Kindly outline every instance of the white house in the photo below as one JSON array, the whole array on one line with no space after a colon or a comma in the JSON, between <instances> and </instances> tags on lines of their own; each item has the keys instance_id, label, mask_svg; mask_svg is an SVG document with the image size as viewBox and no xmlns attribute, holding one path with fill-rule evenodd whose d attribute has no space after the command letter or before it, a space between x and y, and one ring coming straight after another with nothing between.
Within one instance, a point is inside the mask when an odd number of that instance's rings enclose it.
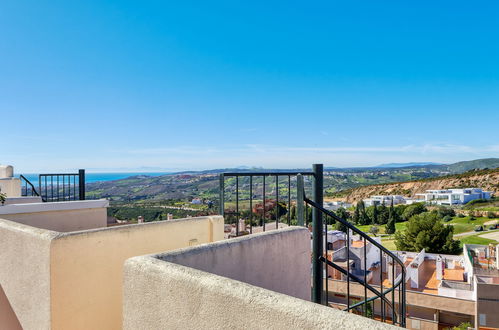
<instances>
[{"instance_id":1,"label":"white house","mask_svg":"<svg viewBox=\"0 0 499 330\"><path fill-rule=\"evenodd\" d=\"M351 207L353 205L350 203L348 203L340 201L333 201L331 202L325 202L323 203L323 207L328 210L335 211L339 209L340 208L344 208L346 209Z\"/></svg>"},{"instance_id":2,"label":"white house","mask_svg":"<svg viewBox=\"0 0 499 330\"><path fill-rule=\"evenodd\" d=\"M490 199L492 196L492 192L483 191L482 189L478 188L464 188L460 189L452 189L432 190L428 190L424 193L415 195L422 196L425 202L430 204L443 205L454 205L465 204L473 200L480 199Z\"/></svg>"},{"instance_id":3,"label":"white house","mask_svg":"<svg viewBox=\"0 0 499 330\"><path fill-rule=\"evenodd\" d=\"M363 201L365 205L366 206L381 205L390 206L392 202L392 200L394 205L401 204L406 204L406 200L403 196L399 195L380 195L376 196L372 196L368 199L364 199Z\"/></svg>"}]
</instances>

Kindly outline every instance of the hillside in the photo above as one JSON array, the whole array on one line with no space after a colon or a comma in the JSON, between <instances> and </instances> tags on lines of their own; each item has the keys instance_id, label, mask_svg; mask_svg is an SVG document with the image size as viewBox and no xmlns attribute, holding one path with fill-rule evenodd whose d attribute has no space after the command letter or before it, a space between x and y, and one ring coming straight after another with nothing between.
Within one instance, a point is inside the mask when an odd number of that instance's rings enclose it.
<instances>
[{"instance_id":1,"label":"hillside","mask_svg":"<svg viewBox=\"0 0 499 330\"><path fill-rule=\"evenodd\" d=\"M403 182L392 183L372 185L354 188L341 191L330 195L329 197L345 200L347 202L356 202L362 199L368 198L373 195L386 195L395 194L413 197L418 193L422 193L429 189L459 188L470 187L477 187L499 194L499 169L490 169L486 170L474 170L463 173L433 178Z\"/></svg>"},{"instance_id":2,"label":"hillside","mask_svg":"<svg viewBox=\"0 0 499 330\"><path fill-rule=\"evenodd\" d=\"M486 158L484 159L479 159L475 160L458 162L453 164L447 165L448 171L452 173L461 173L475 169L492 169L499 168L499 158Z\"/></svg>"}]
</instances>

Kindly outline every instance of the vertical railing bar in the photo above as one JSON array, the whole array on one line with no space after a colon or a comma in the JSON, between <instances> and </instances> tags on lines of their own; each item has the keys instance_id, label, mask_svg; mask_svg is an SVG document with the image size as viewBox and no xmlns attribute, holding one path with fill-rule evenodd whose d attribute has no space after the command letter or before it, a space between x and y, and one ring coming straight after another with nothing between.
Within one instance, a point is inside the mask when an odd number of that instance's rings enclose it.
<instances>
[{"instance_id":1,"label":"vertical railing bar","mask_svg":"<svg viewBox=\"0 0 499 330\"><path fill-rule=\"evenodd\" d=\"M329 280L328 271L328 267L327 263L324 263L325 271L325 305L329 307L329 295L328 284ZM325 253L325 257L326 261L328 257L328 238L327 225L328 221L327 220L328 216L326 214L325 217L325 250L324 248Z\"/></svg>"},{"instance_id":2,"label":"vertical railing bar","mask_svg":"<svg viewBox=\"0 0 499 330\"><path fill-rule=\"evenodd\" d=\"M395 312L395 261L392 256L392 324L395 325L395 317L396 319Z\"/></svg>"},{"instance_id":3,"label":"vertical railing bar","mask_svg":"<svg viewBox=\"0 0 499 330\"><path fill-rule=\"evenodd\" d=\"M62 177L63 181L62 179L63 192L62 193L63 201L65 201L65 193L66 195L65 188L65 176L63 173Z\"/></svg>"},{"instance_id":4,"label":"vertical railing bar","mask_svg":"<svg viewBox=\"0 0 499 330\"><path fill-rule=\"evenodd\" d=\"M291 220L290 216L291 210L291 177L292 176L288 175L288 208L287 212L288 226L292 225L291 224Z\"/></svg>"},{"instance_id":5,"label":"vertical railing bar","mask_svg":"<svg viewBox=\"0 0 499 330\"><path fill-rule=\"evenodd\" d=\"M296 178L296 215L297 225L300 226L304 226L306 222L306 213L304 216L304 182L302 174L298 174Z\"/></svg>"},{"instance_id":6,"label":"vertical railing bar","mask_svg":"<svg viewBox=\"0 0 499 330\"><path fill-rule=\"evenodd\" d=\"M250 234L252 234L252 227L253 211L252 206L253 202L252 198L253 200L252 194L253 196L252 189L252 184L253 184L252 180L253 176L250 176L250 209Z\"/></svg>"},{"instance_id":7,"label":"vertical railing bar","mask_svg":"<svg viewBox=\"0 0 499 330\"><path fill-rule=\"evenodd\" d=\"M239 176L236 176L236 237L239 236Z\"/></svg>"},{"instance_id":8,"label":"vertical railing bar","mask_svg":"<svg viewBox=\"0 0 499 330\"><path fill-rule=\"evenodd\" d=\"M380 299L380 303L381 311L380 309L381 315L381 321L384 322L384 302L382 298L384 297L383 288L383 251L380 249L379 248L380 252L380 295L381 293Z\"/></svg>"},{"instance_id":9,"label":"vertical railing bar","mask_svg":"<svg viewBox=\"0 0 499 330\"><path fill-rule=\"evenodd\" d=\"M57 201L60 201L60 195L59 188L60 190L59 183L59 176L58 174L56 178L57 184Z\"/></svg>"},{"instance_id":10,"label":"vertical railing bar","mask_svg":"<svg viewBox=\"0 0 499 330\"><path fill-rule=\"evenodd\" d=\"M41 196L43 202L43 195L42 197L43 193L42 190L41 186L42 188L41 180L42 176L40 174L39 177L38 181L39 189L39 193Z\"/></svg>"},{"instance_id":11,"label":"vertical railing bar","mask_svg":"<svg viewBox=\"0 0 499 330\"><path fill-rule=\"evenodd\" d=\"M219 214L223 216L224 217L225 216L224 213L225 206L224 195L225 186L224 179L224 174L222 173L220 173L219 178Z\"/></svg>"},{"instance_id":12,"label":"vertical railing bar","mask_svg":"<svg viewBox=\"0 0 499 330\"><path fill-rule=\"evenodd\" d=\"M54 201L53 192L53 177L52 175L50 176L51 182L51 199L52 203Z\"/></svg>"},{"instance_id":13,"label":"vertical railing bar","mask_svg":"<svg viewBox=\"0 0 499 330\"><path fill-rule=\"evenodd\" d=\"M279 190L278 175L276 175L275 178L276 189L275 193L276 197L276 212L275 210L276 216L276 229L279 229Z\"/></svg>"},{"instance_id":14,"label":"vertical railing bar","mask_svg":"<svg viewBox=\"0 0 499 330\"><path fill-rule=\"evenodd\" d=\"M350 276L349 278L350 273L350 269L349 265L350 261L350 254L349 256L350 248L350 231L347 227L347 231L346 235L347 239L346 245L347 247L346 251L347 257L347 264L346 262L347 271L347 311L350 312Z\"/></svg>"},{"instance_id":15,"label":"vertical railing bar","mask_svg":"<svg viewBox=\"0 0 499 330\"><path fill-rule=\"evenodd\" d=\"M48 198L47 183L47 176L44 176L45 190L45 196L46 200Z\"/></svg>"},{"instance_id":16,"label":"vertical railing bar","mask_svg":"<svg viewBox=\"0 0 499 330\"><path fill-rule=\"evenodd\" d=\"M402 322L401 326L404 327L406 326L406 287L405 270L406 269L402 268L402 292L402 301L401 299L402 309L401 322Z\"/></svg>"},{"instance_id":17,"label":"vertical railing bar","mask_svg":"<svg viewBox=\"0 0 499 330\"><path fill-rule=\"evenodd\" d=\"M73 200L76 200L76 176L73 176Z\"/></svg>"},{"instance_id":18,"label":"vertical railing bar","mask_svg":"<svg viewBox=\"0 0 499 330\"><path fill-rule=\"evenodd\" d=\"M262 190L263 208L263 219L262 224L263 228L262 228L264 233L265 231L265 219L266 213L265 192L265 175L263 175L263 185Z\"/></svg>"},{"instance_id":19,"label":"vertical railing bar","mask_svg":"<svg viewBox=\"0 0 499 330\"><path fill-rule=\"evenodd\" d=\"M367 285L366 287L367 281L367 244L365 236L364 238L364 281L364 301L368 300L367 299ZM363 304L364 310L364 316L367 316L367 302Z\"/></svg>"}]
</instances>

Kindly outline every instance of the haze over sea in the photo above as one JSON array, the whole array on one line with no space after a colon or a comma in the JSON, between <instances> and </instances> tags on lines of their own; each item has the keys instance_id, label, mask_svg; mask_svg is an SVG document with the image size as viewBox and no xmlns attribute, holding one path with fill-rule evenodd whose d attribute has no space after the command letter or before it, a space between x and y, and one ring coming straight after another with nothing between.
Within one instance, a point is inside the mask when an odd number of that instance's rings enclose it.
<instances>
[{"instance_id":1,"label":"haze over sea","mask_svg":"<svg viewBox=\"0 0 499 330\"><path fill-rule=\"evenodd\" d=\"M170 173L164 172L132 172L110 173L90 173L86 172L85 175L86 183L90 183L102 181L110 181L122 179L134 176L144 175L147 176L159 176L164 175ZM36 186L38 185L38 174L22 174Z\"/></svg>"}]
</instances>

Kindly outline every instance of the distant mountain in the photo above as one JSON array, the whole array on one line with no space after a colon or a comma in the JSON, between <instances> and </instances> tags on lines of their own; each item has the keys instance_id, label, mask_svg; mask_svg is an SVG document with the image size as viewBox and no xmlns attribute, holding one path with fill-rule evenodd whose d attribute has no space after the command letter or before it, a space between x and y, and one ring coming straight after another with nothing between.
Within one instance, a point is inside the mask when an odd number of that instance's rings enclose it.
<instances>
[{"instance_id":1,"label":"distant mountain","mask_svg":"<svg viewBox=\"0 0 499 330\"><path fill-rule=\"evenodd\" d=\"M439 165L444 165L444 164L432 162L411 162L407 163L392 163L382 164L374 167L377 168L394 168L411 167L420 166Z\"/></svg>"},{"instance_id":2,"label":"distant mountain","mask_svg":"<svg viewBox=\"0 0 499 330\"><path fill-rule=\"evenodd\" d=\"M462 173L474 169L487 169L485 168L492 169L499 168L499 158L486 158L484 159L479 159L475 160L458 162L453 164L447 165L448 171L452 173Z\"/></svg>"}]
</instances>

